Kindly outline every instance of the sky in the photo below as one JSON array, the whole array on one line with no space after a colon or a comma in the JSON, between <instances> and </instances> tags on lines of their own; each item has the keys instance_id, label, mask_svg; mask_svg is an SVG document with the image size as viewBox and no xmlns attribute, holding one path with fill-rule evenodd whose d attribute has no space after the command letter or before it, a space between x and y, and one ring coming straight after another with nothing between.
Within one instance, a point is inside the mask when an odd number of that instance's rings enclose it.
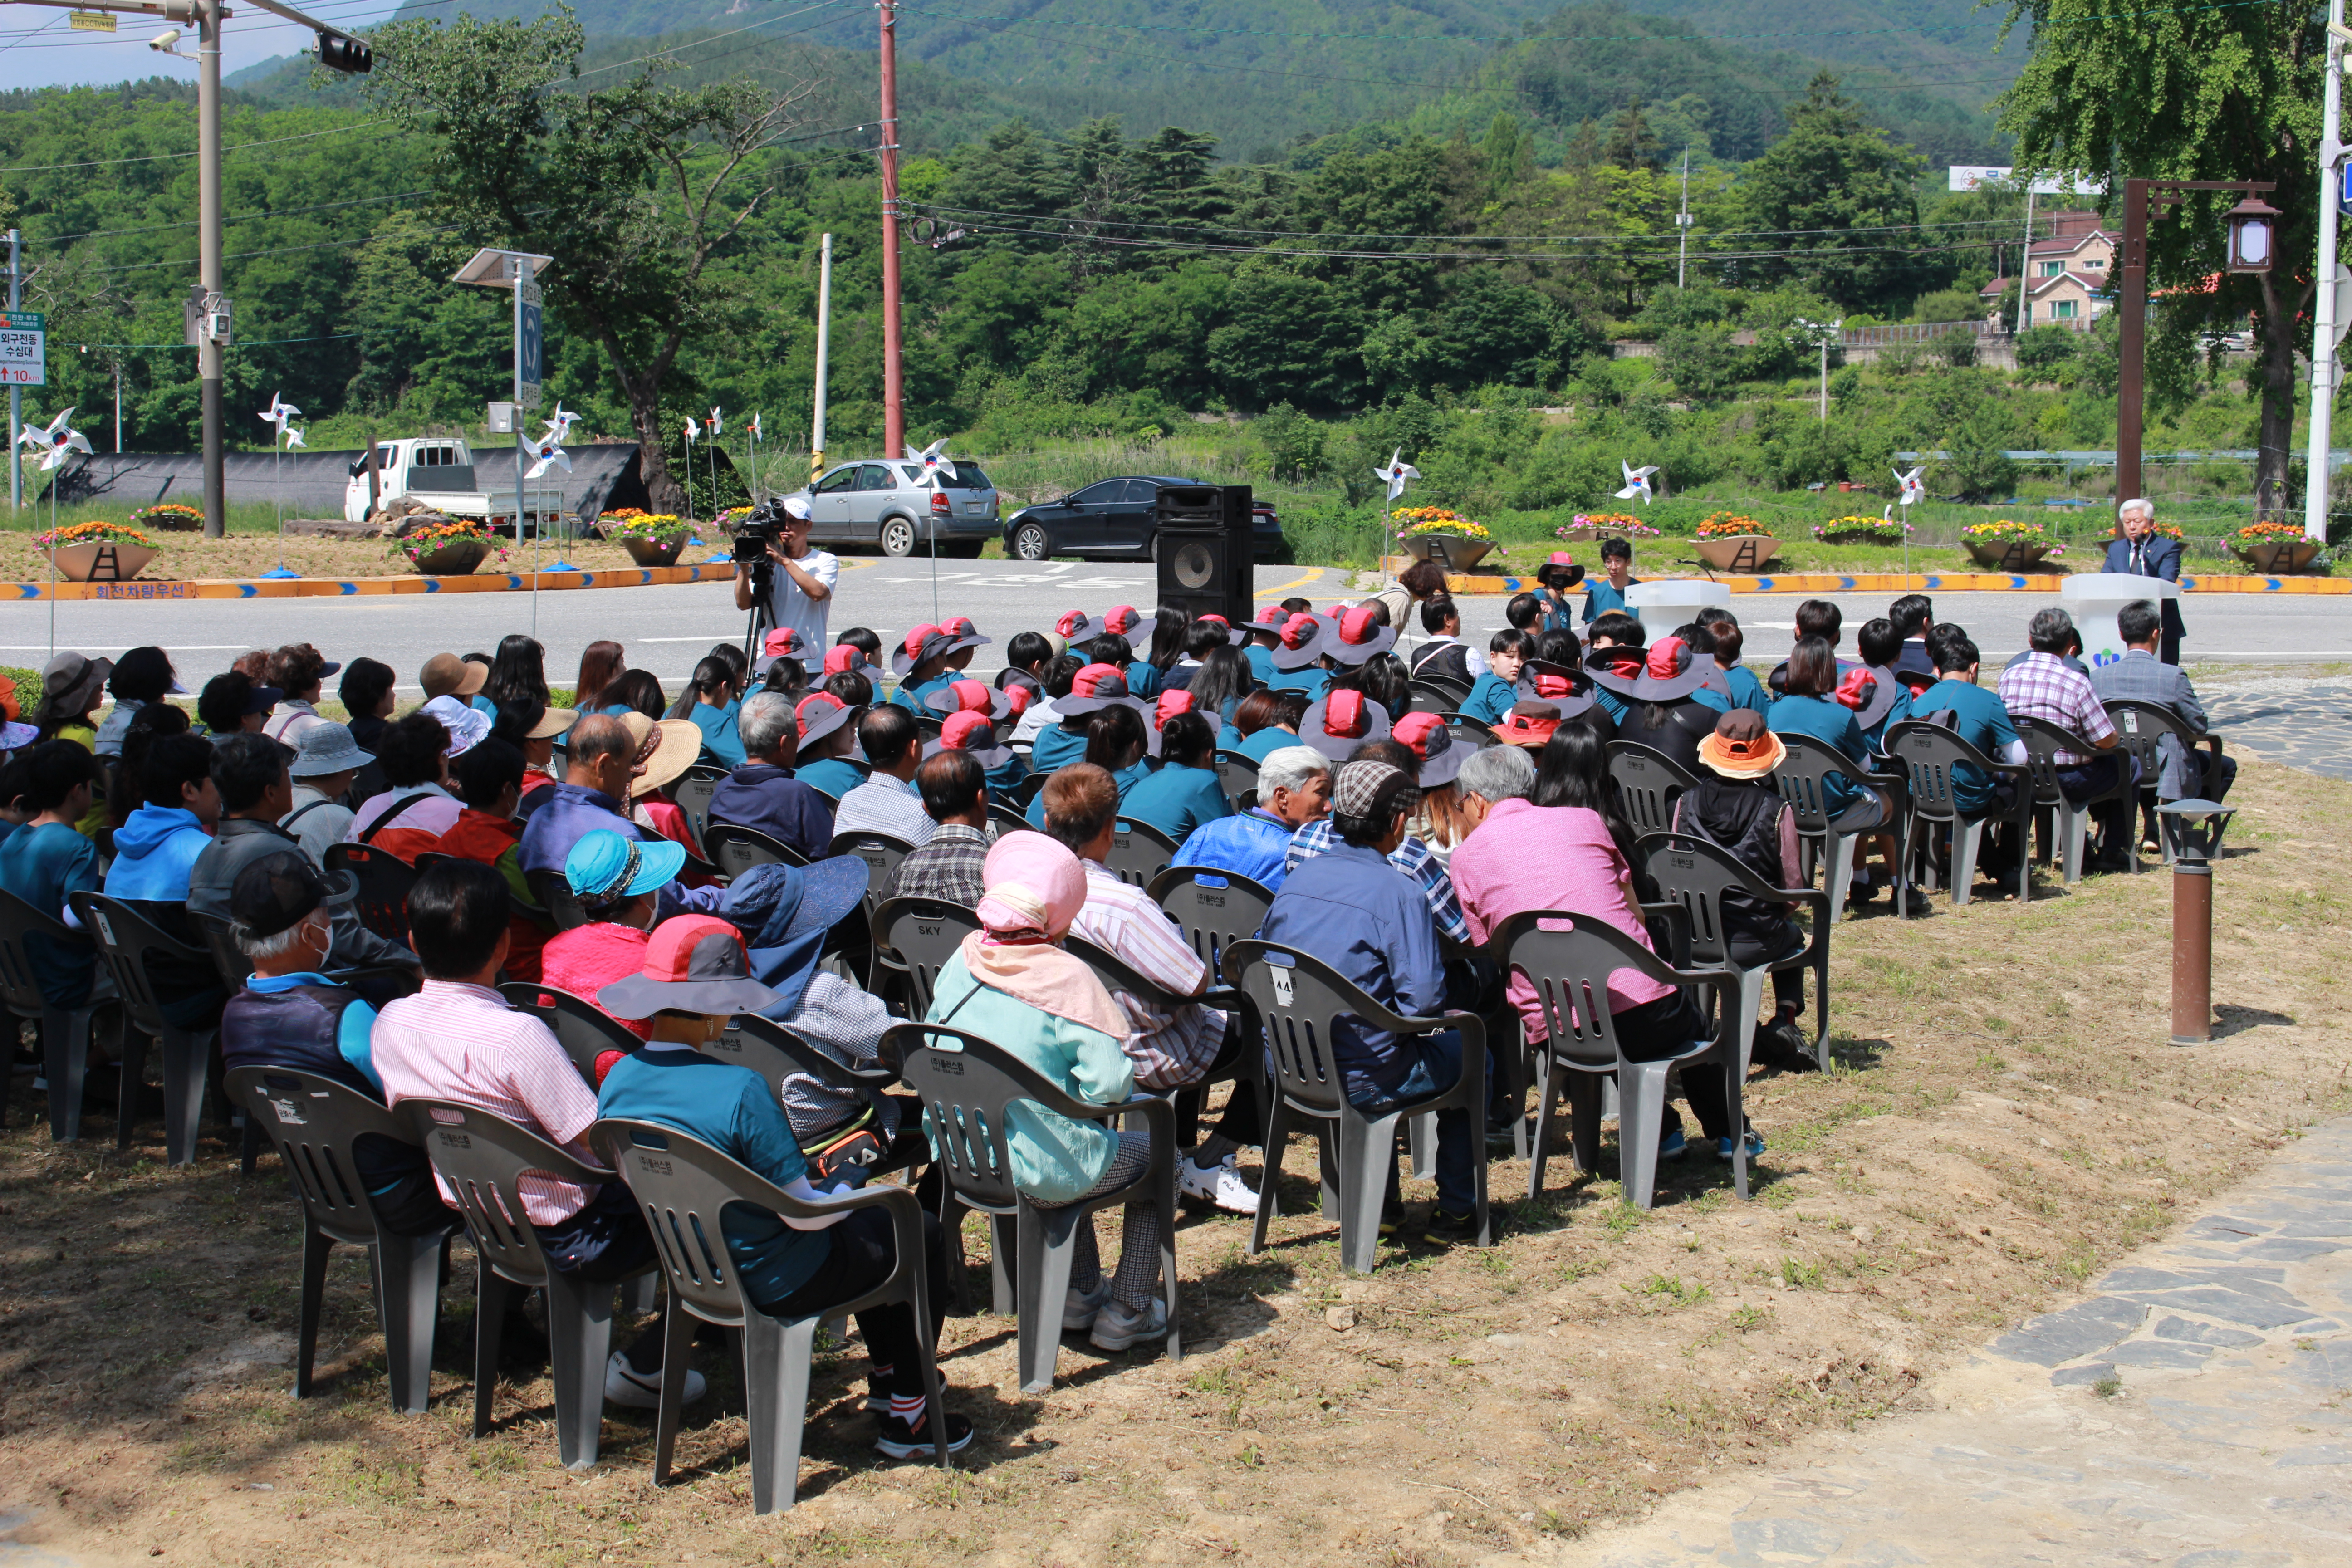
<instances>
[{"instance_id":1,"label":"sky","mask_svg":"<svg viewBox=\"0 0 2352 1568\"><path fill-rule=\"evenodd\" d=\"M114 83L161 77L194 83L197 68L194 61L181 61L149 49L147 42L173 24L149 16L118 15L116 34L73 32L68 26L68 12L43 5L0 4L0 89ZM232 2L223 30L223 75L315 47L315 33L257 8ZM285 0L307 15L341 26L357 28L389 19L400 0ZM194 53L194 28L185 26L179 48Z\"/></svg>"}]
</instances>

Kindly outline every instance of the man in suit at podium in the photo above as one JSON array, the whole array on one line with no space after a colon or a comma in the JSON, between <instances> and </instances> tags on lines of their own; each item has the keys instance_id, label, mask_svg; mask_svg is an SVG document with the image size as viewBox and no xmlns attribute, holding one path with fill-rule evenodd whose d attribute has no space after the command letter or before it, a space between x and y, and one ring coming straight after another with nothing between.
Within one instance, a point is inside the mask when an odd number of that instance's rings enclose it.
<instances>
[{"instance_id":1,"label":"man in suit at podium","mask_svg":"<svg viewBox=\"0 0 2352 1568\"><path fill-rule=\"evenodd\" d=\"M2117 510L2124 537L2109 542L2104 569L2107 573L2143 575L2179 582L2182 555L2181 541L2156 532L2154 503L2144 499L2126 500ZM2177 600L2168 597L2161 600L2161 633L2158 656L2162 663L2178 666L2183 628Z\"/></svg>"}]
</instances>

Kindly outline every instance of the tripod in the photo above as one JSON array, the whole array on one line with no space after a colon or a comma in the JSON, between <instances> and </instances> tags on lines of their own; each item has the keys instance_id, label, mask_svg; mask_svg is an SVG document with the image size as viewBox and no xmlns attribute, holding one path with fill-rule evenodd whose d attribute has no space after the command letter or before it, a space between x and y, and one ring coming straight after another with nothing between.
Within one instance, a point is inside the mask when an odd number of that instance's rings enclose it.
<instances>
[{"instance_id":1,"label":"tripod","mask_svg":"<svg viewBox=\"0 0 2352 1568\"><path fill-rule=\"evenodd\" d=\"M751 564L752 604L748 615L743 650L748 664L756 664L765 633L774 626L770 612L771 595L773 585L774 563L763 557Z\"/></svg>"}]
</instances>

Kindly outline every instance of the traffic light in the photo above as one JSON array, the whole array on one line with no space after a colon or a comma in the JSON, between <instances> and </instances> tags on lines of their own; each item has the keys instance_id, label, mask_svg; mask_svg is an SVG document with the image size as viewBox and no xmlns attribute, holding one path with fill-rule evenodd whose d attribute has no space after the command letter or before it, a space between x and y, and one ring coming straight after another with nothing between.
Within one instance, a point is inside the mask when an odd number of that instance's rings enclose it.
<instances>
[{"instance_id":1,"label":"traffic light","mask_svg":"<svg viewBox=\"0 0 2352 1568\"><path fill-rule=\"evenodd\" d=\"M371 45L357 39L322 31L319 35L319 58L321 64L331 69L355 74L372 72L373 52Z\"/></svg>"}]
</instances>

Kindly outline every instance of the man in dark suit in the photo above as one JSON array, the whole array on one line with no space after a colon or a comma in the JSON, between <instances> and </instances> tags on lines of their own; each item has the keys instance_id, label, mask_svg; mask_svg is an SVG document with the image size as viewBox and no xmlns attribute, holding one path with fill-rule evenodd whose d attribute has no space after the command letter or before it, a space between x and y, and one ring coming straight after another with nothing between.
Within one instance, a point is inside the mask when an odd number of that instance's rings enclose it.
<instances>
[{"instance_id":1,"label":"man in dark suit","mask_svg":"<svg viewBox=\"0 0 2352 1568\"><path fill-rule=\"evenodd\" d=\"M2200 734L2208 729L2207 716L2189 678L2178 668L2160 663L2156 655L2161 634L2157 605L2149 600L2135 600L2121 607L2117 616L2118 632L2127 649L2120 659L2092 672L2090 679L2094 691L2103 702L2127 699L2160 703L2171 709ZM2158 742L2160 771L2154 794L2158 802L2198 797L2218 802L2225 796L2238 771L2237 761L2216 749L2189 749L2168 733ZM2145 838L2157 839L2151 825L2142 827Z\"/></svg>"},{"instance_id":2,"label":"man in dark suit","mask_svg":"<svg viewBox=\"0 0 2352 1568\"><path fill-rule=\"evenodd\" d=\"M2125 501L2117 511L2125 537L2109 542L2104 569L2106 573L2143 575L2179 582L2182 555L2181 542L2156 532L2153 503L2141 498ZM2158 658L2163 664L2177 666L2183 626L2176 599L2161 600L2161 634Z\"/></svg>"}]
</instances>

